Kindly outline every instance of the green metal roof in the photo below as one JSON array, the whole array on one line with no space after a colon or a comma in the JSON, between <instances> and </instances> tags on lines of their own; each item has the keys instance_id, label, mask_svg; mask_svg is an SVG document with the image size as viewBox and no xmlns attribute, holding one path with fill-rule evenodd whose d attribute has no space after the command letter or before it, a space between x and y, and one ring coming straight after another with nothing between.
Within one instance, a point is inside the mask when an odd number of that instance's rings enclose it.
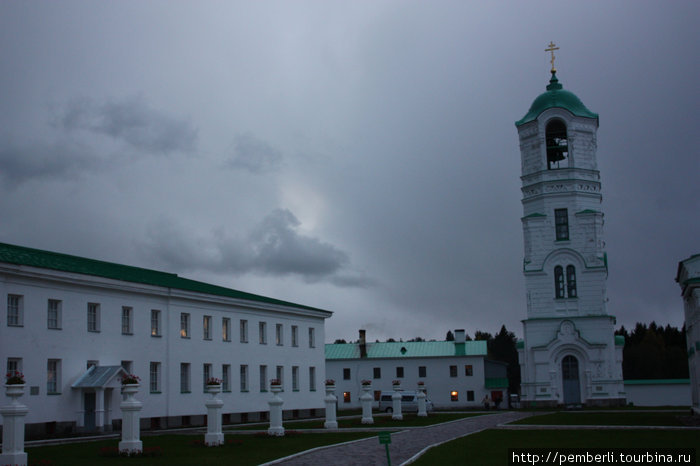
<instances>
[{"instance_id":1,"label":"green metal roof","mask_svg":"<svg viewBox=\"0 0 700 466\"><path fill-rule=\"evenodd\" d=\"M487 355L487 343L484 339L477 341L468 341L464 343L456 343L452 341L402 342L385 342L367 343L367 359L407 358L426 357L471 356ZM360 359L360 349L358 343L347 343L343 344L325 344L325 356L327 360L334 359Z\"/></svg>"},{"instance_id":2,"label":"green metal roof","mask_svg":"<svg viewBox=\"0 0 700 466\"><path fill-rule=\"evenodd\" d=\"M492 378L487 377L485 380L485 388L508 388L509 385L507 377L497 378L499 377L490 377Z\"/></svg>"},{"instance_id":3,"label":"green metal roof","mask_svg":"<svg viewBox=\"0 0 700 466\"><path fill-rule=\"evenodd\" d=\"M624 346L625 342L625 337L622 335L615 335L615 345L618 346Z\"/></svg>"},{"instance_id":4,"label":"green metal roof","mask_svg":"<svg viewBox=\"0 0 700 466\"><path fill-rule=\"evenodd\" d=\"M633 379L631 380L624 380L624 385L665 385L686 384L690 384L690 379Z\"/></svg>"},{"instance_id":5,"label":"green metal roof","mask_svg":"<svg viewBox=\"0 0 700 466\"><path fill-rule=\"evenodd\" d=\"M554 71L546 92L537 97L533 102L527 114L520 120L515 123L517 127L536 119L544 111L551 108L562 108L567 110L576 116L589 118L598 119L598 114L590 112L576 95L569 91L563 90L563 86L559 82Z\"/></svg>"},{"instance_id":6,"label":"green metal roof","mask_svg":"<svg viewBox=\"0 0 700 466\"><path fill-rule=\"evenodd\" d=\"M95 276L112 279L161 287L195 292L276 305L329 313L329 311L257 295L223 287L180 277L176 274L107 262L70 255L30 248L2 243L0 243L0 262Z\"/></svg>"}]
</instances>

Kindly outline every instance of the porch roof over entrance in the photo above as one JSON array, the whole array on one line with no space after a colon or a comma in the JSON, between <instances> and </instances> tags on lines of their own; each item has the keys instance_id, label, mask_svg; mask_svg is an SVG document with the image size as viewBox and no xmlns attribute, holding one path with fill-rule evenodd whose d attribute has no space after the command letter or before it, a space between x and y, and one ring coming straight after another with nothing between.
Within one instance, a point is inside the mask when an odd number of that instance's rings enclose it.
<instances>
[{"instance_id":1,"label":"porch roof over entrance","mask_svg":"<svg viewBox=\"0 0 700 466\"><path fill-rule=\"evenodd\" d=\"M72 384L72 388L105 388L114 380L117 375L127 372L120 366L91 366L76 382Z\"/></svg>"}]
</instances>

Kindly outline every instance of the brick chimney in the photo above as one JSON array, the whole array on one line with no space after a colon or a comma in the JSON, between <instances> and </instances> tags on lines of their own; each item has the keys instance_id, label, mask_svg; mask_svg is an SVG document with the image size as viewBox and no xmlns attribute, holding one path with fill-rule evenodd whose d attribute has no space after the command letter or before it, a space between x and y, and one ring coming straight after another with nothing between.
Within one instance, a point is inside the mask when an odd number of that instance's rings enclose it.
<instances>
[{"instance_id":1,"label":"brick chimney","mask_svg":"<svg viewBox=\"0 0 700 466\"><path fill-rule=\"evenodd\" d=\"M364 329L360 329L359 332L359 340L360 358L366 358L367 354L366 345L366 332Z\"/></svg>"}]
</instances>

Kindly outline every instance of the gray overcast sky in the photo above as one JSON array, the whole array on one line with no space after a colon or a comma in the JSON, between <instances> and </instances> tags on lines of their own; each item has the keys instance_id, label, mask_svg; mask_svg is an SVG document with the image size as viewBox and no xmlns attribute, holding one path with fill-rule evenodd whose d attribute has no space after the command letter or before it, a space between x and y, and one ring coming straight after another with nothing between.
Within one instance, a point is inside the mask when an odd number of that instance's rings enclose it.
<instances>
[{"instance_id":1,"label":"gray overcast sky","mask_svg":"<svg viewBox=\"0 0 700 466\"><path fill-rule=\"evenodd\" d=\"M374 1L244 1L1 2L0 12L0 241L173 272L191 278L335 311L328 323L326 340L357 338L357 328L367 328L369 338L444 338L447 329L497 331L503 323L520 337L525 313L520 191L520 157L515 123L549 82L549 61L544 49L552 39L560 48L556 64L560 81L600 117L598 159L603 186L606 243L609 257L608 311L627 327L638 321L682 325L682 305L674 278L678 261L700 251L700 166L699 5L697 1L524 2Z\"/></svg>"}]
</instances>

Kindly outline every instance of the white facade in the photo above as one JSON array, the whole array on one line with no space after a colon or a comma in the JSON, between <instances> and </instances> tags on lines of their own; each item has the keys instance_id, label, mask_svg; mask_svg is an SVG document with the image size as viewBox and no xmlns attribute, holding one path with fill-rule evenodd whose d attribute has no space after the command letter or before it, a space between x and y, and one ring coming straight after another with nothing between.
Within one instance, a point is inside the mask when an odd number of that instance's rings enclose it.
<instances>
[{"instance_id":1,"label":"white facade","mask_svg":"<svg viewBox=\"0 0 700 466\"><path fill-rule=\"evenodd\" d=\"M700 254L697 254L679 263L676 281L681 285L684 308L686 339L688 347L688 356L690 383L690 388L693 410L700 415Z\"/></svg>"},{"instance_id":2,"label":"white facade","mask_svg":"<svg viewBox=\"0 0 700 466\"><path fill-rule=\"evenodd\" d=\"M206 376L224 379L223 406L224 419L239 420L242 413L251 413L252 418L268 410L268 400L271 396L261 384L281 375L285 410L323 409L324 352L324 319L330 317L330 312L244 293L180 278L175 275L0 244L0 292L5 305L0 330L0 359L9 369L17 369L25 374L28 391L22 401L29 406L28 424L57 423L46 425L47 429L91 428L97 418L96 430L111 428L111 419L119 419L119 383L116 377L91 387L72 387L85 373L89 365L124 367L141 378L141 386L136 398L143 402L143 426L164 427L198 422L206 412L204 382Z\"/></svg>"},{"instance_id":3,"label":"white facade","mask_svg":"<svg viewBox=\"0 0 700 466\"><path fill-rule=\"evenodd\" d=\"M393 391L392 382L399 379L403 390L417 390L419 381L423 382L428 397L436 409L455 409L483 407L483 396L501 397L506 406L507 389L506 366L502 363L496 363L486 360L486 341L464 341L464 331L457 331L455 341L407 342L387 342L365 343L363 332L359 343L326 344L326 378L335 380L339 409L360 408L361 380L371 380L376 409L379 392Z\"/></svg>"},{"instance_id":4,"label":"white facade","mask_svg":"<svg viewBox=\"0 0 700 466\"><path fill-rule=\"evenodd\" d=\"M671 379L667 380L652 379L650 380L625 380L624 384L625 388L627 403L636 406L687 406L691 404L691 397L690 384L688 379Z\"/></svg>"},{"instance_id":5,"label":"white facade","mask_svg":"<svg viewBox=\"0 0 700 466\"><path fill-rule=\"evenodd\" d=\"M535 100L527 115L517 123L522 161L522 172L524 255L523 267L527 296L527 317L524 321L524 339L518 345L521 374L521 398L523 406L569 404L624 404L624 389L622 381L622 340L614 337L615 318L607 314L606 301L607 258L604 247L601 185L596 159L598 116L587 109L575 95L562 89L553 71L547 91Z\"/></svg>"}]
</instances>

